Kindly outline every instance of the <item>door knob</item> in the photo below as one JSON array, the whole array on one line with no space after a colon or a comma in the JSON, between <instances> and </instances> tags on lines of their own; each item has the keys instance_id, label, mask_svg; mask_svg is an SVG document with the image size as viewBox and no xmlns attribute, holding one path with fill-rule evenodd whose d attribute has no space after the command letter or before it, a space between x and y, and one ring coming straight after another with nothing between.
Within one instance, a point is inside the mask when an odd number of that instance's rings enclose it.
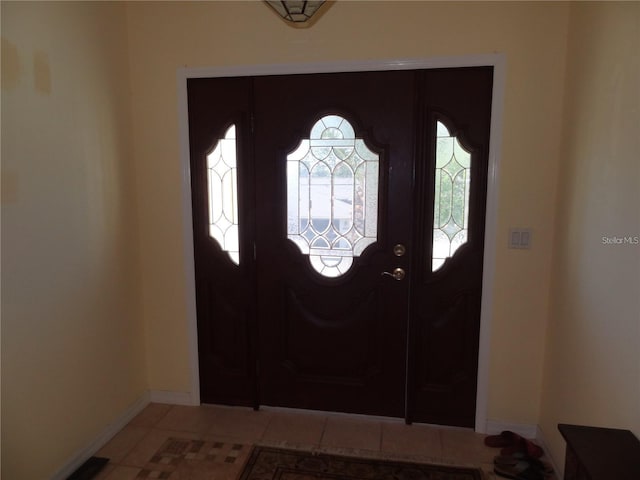
<instances>
[{"instance_id":1,"label":"door knob","mask_svg":"<svg viewBox=\"0 0 640 480\"><path fill-rule=\"evenodd\" d=\"M393 270L393 272L386 272L386 271L381 273L382 276L390 276L395 279L395 280L400 281L404 279L406 274L405 270L402 268L398 267Z\"/></svg>"}]
</instances>

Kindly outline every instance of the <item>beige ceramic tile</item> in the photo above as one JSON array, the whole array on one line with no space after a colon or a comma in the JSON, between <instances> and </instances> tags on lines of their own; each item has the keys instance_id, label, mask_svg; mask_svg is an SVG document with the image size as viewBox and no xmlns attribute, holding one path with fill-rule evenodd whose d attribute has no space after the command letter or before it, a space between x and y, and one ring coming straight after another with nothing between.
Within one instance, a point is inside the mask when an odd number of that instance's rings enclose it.
<instances>
[{"instance_id":1,"label":"beige ceramic tile","mask_svg":"<svg viewBox=\"0 0 640 480\"><path fill-rule=\"evenodd\" d=\"M258 441L249 441L240 439L236 436L216 435L205 434L200 437L206 441L210 441L221 442L227 444L239 444L247 446L250 450L255 444L261 443Z\"/></svg>"},{"instance_id":2,"label":"beige ceramic tile","mask_svg":"<svg viewBox=\"0 0 640 480\"><path fill-rule=\"evenodd\" d=\"M132 426L127 426L118 433L103 447L96 453L96 456L109 458L112 463L120 463L125 456L149 433L150 429L142 427Z\"/></svg>"},{"instance_id":3,"label":"beige ceramic tile","mask_svg":"<svg viewBox=\"0 0 640 480\"><path fill-rule=\"evenodd\" d=\"M264 442L281 443L285 446L287 445L304 446L315 446L319 445L325 427L326 417L321 415L316 415L293 413L282 413L278 412L273 414L266 430L262 438Z\"/></svg>"},{"instance_id":4,"label":"beige ceramic tile","mask_svg":"<svg viewBox=\"0 0 640 480\"><path fill-rule=\"evenodd\" d=\"M128 425L146 427L155 427L160 420L168 413L171 408L171 405L151 403L130 422Z\"/></svg>"},{"instance_id":5,"label":"beige ceramic tile","mask_svg":"<svg viewBox=\"0 0 640 480\"><path fill-rule=\"evenodd\" d=\"M203 433L210 429L213 423L216 411L215 407L203 406L181 406L177 405L172 407L160 421L156 425L158 429Z\"/></svg>"},{"instance_id":6,"label":"beige ceramic tile","mask_svg":"<svg viewBox=\"0 0 640 480\"><path fill-rule=\"evenodd\" d=\"M383 452L388 453L404 455L421 456L430 459L441 459L443 454L441 436L439 428L416 424L408 425L398 422L399 423L384 422L382 425L382 444L381 448Z\"/></svg>"},{"instance_id":7,"label":"beige ceramic tile","mask_svg":"<svg viewBox=\"0 0 640 480\"><path fill-rule=\"evenodd\" d=\"M115 466L113 470L109 474L106 478L106 480L134 480L137 476L141 469L137 468L124 466Z\"/></svg>"},{"instance_id":8,"label":"beige ceramic tile","mask_svg":"<svg viewBox=\"0 0 640 480\"><path fill-rule=\"evenodd\" d=\"M266 429L273 413L265 411L257 411L247 408L235 408L211 407L215 414L213 421L208 429L207 434L233 438L243 442L253 442L261 439Z\"/></svg>"},{"instance_id":9,"label":"beige ceramic tile","mask_svg":"<svg viewBox=\"0 0 640 480\"><path fill-rule=\"evenodd\" d=\"M169 438L176 438L192 440L200 438L202 435L191 432L181 432L165 430L153 429L140 441L120 463L123 465L144 467Z\"/></svg>"},{"instance_id":10,"label":"beige ceramic tile","mask_svg":"<svg viewBox=\"0 0 640 480\"><path fill-rule=\"evenodd\" d=\"M441 430L443 450L443 458L446 460L453 460L463 462L468 462L480 464L485 463L492 463L494 457L499 453L498 449L488 447L484 445L484 435L478 434L471 430L452 428L444 428Z\"/></svg>"},{"instance_id":11,"label":"beige ceramic tile","mask_svg":"<svg viewBox=\"0 0 640 480\"><path fill-rule=\"evenodd\" d=\"M329 416L327 420L321 442L321 446L379 451L380 450L381 430L381 425L379 421L338 416Z\"/></svg>"}]
</instances>

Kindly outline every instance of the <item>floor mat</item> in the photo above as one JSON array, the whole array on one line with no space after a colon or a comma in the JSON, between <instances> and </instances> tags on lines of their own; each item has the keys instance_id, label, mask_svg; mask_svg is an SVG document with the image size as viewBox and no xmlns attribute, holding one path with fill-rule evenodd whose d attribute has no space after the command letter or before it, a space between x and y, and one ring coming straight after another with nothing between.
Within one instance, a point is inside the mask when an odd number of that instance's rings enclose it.
<instances>
[{"instance_id":1,"label":"floor mat","mask_svg":"<svg viewBox=\"0 0 640 480\"><path fill-rule=\"evenodd\" d=\"M136 479L172 479L180 480L184 479L195 480L205 479L228 480L235 479L252 447L244 444L206 440L197 440L177 438L169 438L155 454L143 469L137 474Z\"/></svg>"},{"instance_id":2,"label":"floor mat","mask_svg":"<svg viewBox=\"0 0 640 480\"><path fill-rule=\"evenodd\" d=\"M238 480L403 480L482 480L481 470L470 468L370 459L335 455L255 446Z\"/></svg>"}]
</instances>

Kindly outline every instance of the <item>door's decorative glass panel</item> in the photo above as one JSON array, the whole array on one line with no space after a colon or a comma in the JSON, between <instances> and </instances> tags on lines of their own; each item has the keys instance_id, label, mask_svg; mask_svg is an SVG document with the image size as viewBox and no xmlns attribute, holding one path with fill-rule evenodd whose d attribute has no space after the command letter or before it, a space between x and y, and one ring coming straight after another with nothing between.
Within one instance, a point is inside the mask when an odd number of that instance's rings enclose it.
<instances>
[{"instance_id":1,"label":"door's decorative glass panel","mask_svg":"<svg viewBox=\"0 0 640 480\"><path fill-rule=\"evenodd\" d=\"M230 125L223 138L219 139L211 152L207 156L209 219L209 235L216 240L222 249L227 252L233 262L239 266L238 204L236 156L236 130L235 125Z\"/></svg>"},{"instance_id":2,"label":"door's decorative glass panel","mask_svg":"<svg viewBox=\"0 0 640 480\"><path fill-rule=\"evenodd\" d=\"M287 156L287 208L288 216L287 237L295 243L303 253L308 255L313 268L325 277L337 277L348 271L353 262L353 258L361 255L365 248L377 240L379 155L368 148L362 138L356 138L352 125L341 116L328 115L316 122L312 128L308 139L303 139L297 149Z\"/></svg>"},{"instance_id":3,"label":"door's decorative glass panel","mask_svg":"<svg viewBox=\"0 0 640 480\"><path fill-rule=\"evenodd\" d=\"M443 123L437 121L435 182L432 266L432 271L436 271L444 264L445 260L453 255L457 249L467 241L468 229L468 217L469 203L471 155L460 144L457 138L450 135L449 131Z\"/></svg>"}]
</instances>

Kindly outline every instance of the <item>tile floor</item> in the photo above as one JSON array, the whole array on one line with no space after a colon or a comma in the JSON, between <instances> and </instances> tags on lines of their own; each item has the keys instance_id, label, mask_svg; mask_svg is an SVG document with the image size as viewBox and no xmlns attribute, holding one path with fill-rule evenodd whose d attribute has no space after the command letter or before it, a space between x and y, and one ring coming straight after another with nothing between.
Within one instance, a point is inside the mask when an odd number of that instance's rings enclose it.
<instances>
[{"instance_id":1,"label":"tile floor","mask_svg":"<svg viewBox=\"0 0 640 480\"><path fill-rule=\"evenodd\" d=\"M501 478L491 473L493 457L498 451L483 445L484 436L465 429L436 427L417 424L407 426L401 421L335 414L287 411L275 409L254 410L245 408L214 406L193 407L150 404L95 455L109 458L110 462L96 478L102 480L127 480L149 478L168 478L172 480L236 480L254 444L310 449L331 453L354 454L368 456L480 467L486 472L487 479Z\"/></svg>"}]
</instances>

